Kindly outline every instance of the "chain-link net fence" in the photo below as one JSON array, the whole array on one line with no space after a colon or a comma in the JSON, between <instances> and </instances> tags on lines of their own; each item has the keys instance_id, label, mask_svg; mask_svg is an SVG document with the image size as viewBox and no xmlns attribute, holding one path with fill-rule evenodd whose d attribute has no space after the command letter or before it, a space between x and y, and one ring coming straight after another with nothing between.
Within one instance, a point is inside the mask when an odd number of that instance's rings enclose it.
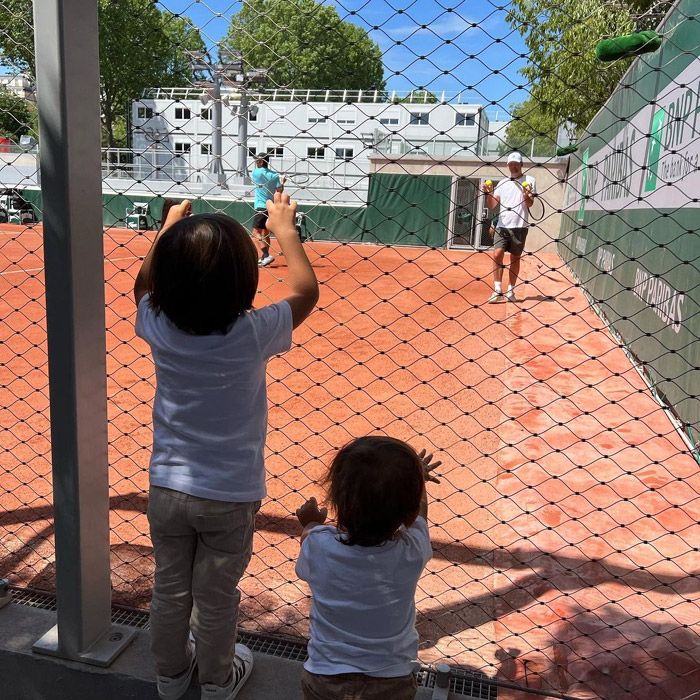
<instances>
[{"instance_id":1,"label":"chain-link net fence","mask_svg":"<svg viewBox=\"0 0 700 700\"><path fill-rule=\"evenodd\" d=\"M324 496L318 484L336 450L354 436L383 432L434 452L443 460L440 485L430 485L430 523L434 554L419 584L416 601L423 662L443 659L531 689L598 698L686 698L700 688L698 553L698 296L700 156L700 46L697 1L625 3L594 0L504 4L282 0L225 2L99 0L100 28L112 575L114 602L148 608L153 570L146 507L155 375L148 349L134 334L133 280L160 224L164 197L192 199L195 212L222 211L253 227L252 155L265 152L299 206L298 229L322 287L318 308L294 336L294 349L269 363L268 497L258 519L253 560L244 578L241 623L245 628L304 637L308 632L309 590L293 573L300 540L294 512L309 495ZM0 3L2 64L0 95L0 282L2 486L0 490L1 573L16 585L51 590L54 584L50 453L41 226L33 79L31 2ZM511 209L503 183L520 182L531 204L523 258L503 232ZM257 305L284 297L287 268L273 237L270 263L262 268ZM521 152L525 181L506 155Z\"/></svg>"}]
</instances>

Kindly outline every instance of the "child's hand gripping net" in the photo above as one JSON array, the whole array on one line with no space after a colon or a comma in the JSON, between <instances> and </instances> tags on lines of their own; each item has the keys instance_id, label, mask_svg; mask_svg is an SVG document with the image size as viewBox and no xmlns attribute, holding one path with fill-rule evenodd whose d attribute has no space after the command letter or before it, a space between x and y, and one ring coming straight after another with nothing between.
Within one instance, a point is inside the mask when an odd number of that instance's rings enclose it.
<instances>
[{"instance_id":1,"label":"child's hand gripping net","mask_svg":"<svg viewBox=\"0 0 700 700\"><path fill-rule=\"evenodd\" d=\"M296 515L301 525L305 527L311 523L324 524L327 518L328 511L326 507L319 508L315 497L312 497L296 510Z\"/></svg>"},{"instance_id":2,"label":"child's hand gripping net","mask_svg":"<svg viewBox=\"0 0 700 700\"><path fill-rule=\"evenodd\" d=\"M426 454L426 450L422 449L418 455L423 464L424 470L424 478L426 482L440 483L440 480L436 476L431 473L442 464L441 460L433 462L433 453Z\"/></svg>"}]
</instances>

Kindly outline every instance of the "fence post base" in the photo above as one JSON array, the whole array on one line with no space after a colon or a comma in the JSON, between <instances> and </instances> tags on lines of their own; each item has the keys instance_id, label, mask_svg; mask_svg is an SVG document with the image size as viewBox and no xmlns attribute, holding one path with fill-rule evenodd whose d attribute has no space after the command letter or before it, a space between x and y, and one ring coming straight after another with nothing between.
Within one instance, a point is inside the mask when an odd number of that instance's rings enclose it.
<instances>
[{"instance_id":1,"label":"fence post base","mask_svg":"<svg viewBox=\"0 0 700 700\"><path fill-rule=\"evenodd\" d=\"M86 650L73 653L62 647L59 641L58 625L57 624L32 645L32 650L36 653L62 658L102 667L108 667L133 639L138 630L120 625L111 625L101 637L90 647Z\"/></svg>"}]
</instances>

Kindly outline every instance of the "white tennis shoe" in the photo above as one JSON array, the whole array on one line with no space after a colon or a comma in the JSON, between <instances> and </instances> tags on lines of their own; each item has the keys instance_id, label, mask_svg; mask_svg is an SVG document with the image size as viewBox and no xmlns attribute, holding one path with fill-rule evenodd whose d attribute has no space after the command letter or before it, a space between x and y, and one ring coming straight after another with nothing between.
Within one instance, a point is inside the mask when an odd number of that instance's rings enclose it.
<instances>
[{"instance_id":1,"label":"white tennis shoe","mask_svg":"<svg viewBox=\"0 0 700 700\"><path fill-rule=\"evenodd\" d=\"M194 671L197 666L195 649L195 645L191 637L188 641L188 655L190 660L188 669L180 675L176 677L157 676L157 689L160 700L177 700L187 693L190 685Z\"/></svg>"},{"instance_id":2,"label":"white tennis shoe","mask_svg":"<svg viewBox=\"0 0 700 700\"><path fill-rule=\"evenodd\" d=\"M237 695L246 682L253 668L253 655L249 648L242 644L236 644L231 678L227 684L223 686L219 686L212 684L203 684L201 688L201 700L233 700Z\"/></svg>"}]
</instances>

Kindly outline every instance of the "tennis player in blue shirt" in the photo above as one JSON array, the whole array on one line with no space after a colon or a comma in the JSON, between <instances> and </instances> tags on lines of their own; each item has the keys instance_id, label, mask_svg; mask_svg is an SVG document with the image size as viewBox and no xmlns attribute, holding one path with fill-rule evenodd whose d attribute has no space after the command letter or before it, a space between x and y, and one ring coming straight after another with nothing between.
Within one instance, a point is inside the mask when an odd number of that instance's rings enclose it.
<instances>
[{"instance_id":1,"label":"tennis player in blue shirt","mask_svg":"<svg viewBox=\"0 0 700 700\"><path fill-rule=\"evenodd\" d=\"M270 253L270 233L267 227L268 215L266 205L267 200L273 200L275 192L283 192L286 177L282 177L269 167L269 153L257 153L255 163L255 168L251 174L251 180L256 185L254 201L255 215L253 221L253 238L261 243L261 256L258 262L259 266L264 267L273 262L274 258Z\"/></svg>"}]
</instances>

